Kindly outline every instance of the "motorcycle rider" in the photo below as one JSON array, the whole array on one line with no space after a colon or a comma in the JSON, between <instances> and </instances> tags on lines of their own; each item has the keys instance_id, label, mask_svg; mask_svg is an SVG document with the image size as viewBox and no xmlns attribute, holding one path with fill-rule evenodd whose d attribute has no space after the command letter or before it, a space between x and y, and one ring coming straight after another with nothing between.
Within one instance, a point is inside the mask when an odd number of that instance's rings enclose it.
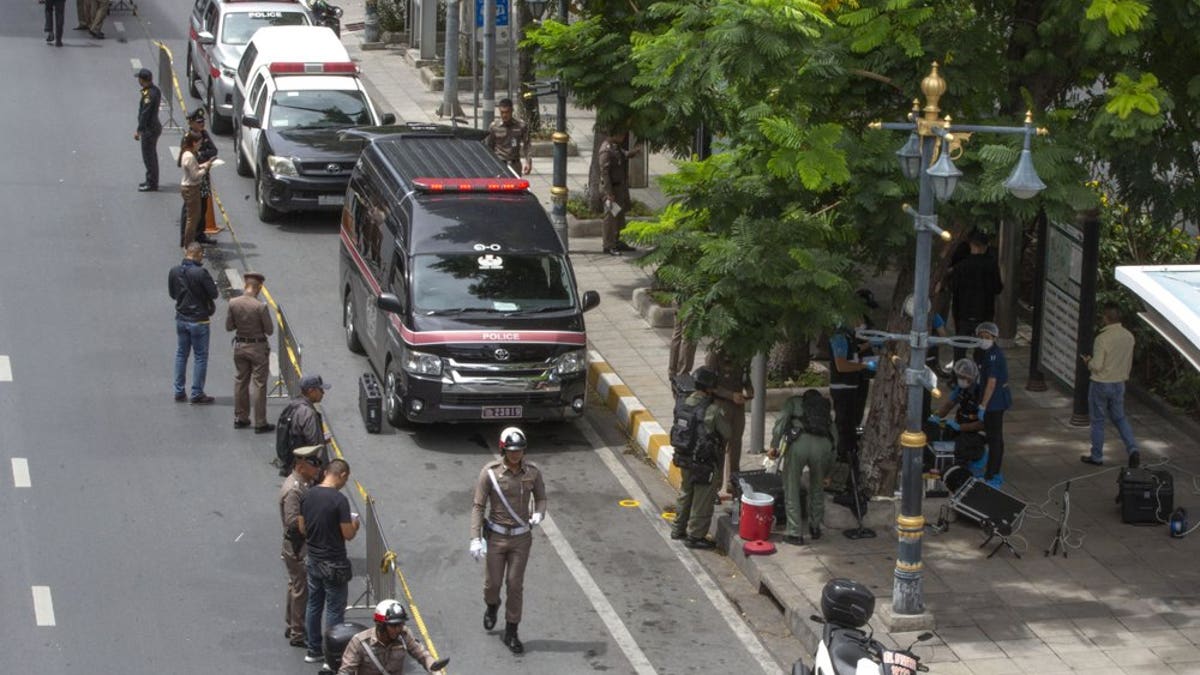
<instances>
[{"instance_id":1,"label":"motorcycle rider","mask_svg":"<svg viewBox=\"0 0 1200 675\"><path fill-rule=\"evenodd\" d=\"M449 657L435 659L417 639L406 626L408 615L405 606L392 598L378 603L374 612L374 626L359 633L352 638L344 651L338 675L402 675L408 654L412 656L428 672L442 671L449 662Z\"/></svg>"}]
</instances>

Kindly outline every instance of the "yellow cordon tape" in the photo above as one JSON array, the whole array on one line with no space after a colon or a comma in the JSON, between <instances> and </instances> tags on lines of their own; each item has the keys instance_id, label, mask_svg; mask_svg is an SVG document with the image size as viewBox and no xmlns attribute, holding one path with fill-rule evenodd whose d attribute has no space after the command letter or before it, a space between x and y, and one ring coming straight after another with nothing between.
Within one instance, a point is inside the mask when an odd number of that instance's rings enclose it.
<instances>
[{"instance_id":1,"label":"yellow cordon tape","mask_svg":"<svg viewBox=\"0 0 1200 675\"><path fill-rule=\"evenodd\" d=\"M411 614L425 643L426 648L434 659L441 658L431 638L405 578L398 564L394 564L393 568L403 588L405 597ZM173 66L173 54L166 45L158 41L153 42L166 52L172 64L171 72L173 89L180 104L180 109L186 117L185 102ZM230 219L213 186L212 194L214 202L220 211L224 224L237 244L237 236ZM302 377L302 371L290 344L287 348L289 361L297 374ZM278 313L278 306L264 284L262 291L267 302ZM385 569L388 564L395 562L396 554L389 550L384 556L382 563ZM369 499L369 492L355 479L355 485L360 496L365 501ZM345 458L335 439L331 437L330 443L337 458ZM283 321L278 319L278 324L283 328ZM329 432L329 427L325 424L324 431ZM450 673L448 668L441 672Z\"/></svg>"}]
</instances>

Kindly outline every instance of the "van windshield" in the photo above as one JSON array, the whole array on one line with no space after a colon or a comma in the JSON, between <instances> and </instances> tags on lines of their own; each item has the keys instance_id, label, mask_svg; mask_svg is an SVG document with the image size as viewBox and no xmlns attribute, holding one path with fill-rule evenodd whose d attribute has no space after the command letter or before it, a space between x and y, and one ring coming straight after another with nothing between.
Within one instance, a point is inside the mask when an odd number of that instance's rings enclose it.
<instances>
[{"instance_id":1,"label":"van windshield","mask_svg":"<svg viewBox=\"0 0 1200 675\"><path fill-rule=\"evenodd\" d=\"M270 119L270 129L295 129L345 127L371 124L370 114L362 93L356 90L323 90L295 91L281 90L274 93Z\"/></svg>"},{"instance_id":2,"label":"van windshield","mask_svg":"<svg viewBox=\"0 0 1200 675\"><path fill-rule=\"evenodd\" d=\"M308 25L307 15L301 12L272 11L231 12L226 14L221 39L224 44L233 45L245 45L259 28L273 26Z\"/></svg>"},{"instance_id":3,"label":"van windshield","mask_svg":"<svg viewBox=\"0 0 1200 675\"><path fill-rule=\"evenodd\" d=\"M575 309L576 304L565 257L548 255L510 255L498 253L419 255L414 259L412 295L417 313L433 315L468 312L505 313L523 314Z\"/></svg>"}]
</instances>

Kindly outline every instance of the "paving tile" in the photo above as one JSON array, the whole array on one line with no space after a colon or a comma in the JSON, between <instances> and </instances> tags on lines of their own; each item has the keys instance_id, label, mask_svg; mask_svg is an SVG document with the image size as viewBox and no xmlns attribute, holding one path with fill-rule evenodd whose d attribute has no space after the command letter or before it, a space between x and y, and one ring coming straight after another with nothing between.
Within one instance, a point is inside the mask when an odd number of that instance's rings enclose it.
<instances>
[{"instance_id":1,"label":"paving tile","mask_svg":"<svg viewBox=\"0 0 1200 675\"><path fill-rule=\"evenodd\" d=\"M1148 671L1155 667L1165 669L1166 663L1156 654L1148 648L1132 647L1124 647L1116 650L1103 650L1110 660L1122 667L1136 666L1144 668Z\"/></svg>"},{"instance_id":2,"label":"paving tile","mask_svg":"<svg viewBox=\"0 0 1200 675\"><path fill-rule=\"evenodd\" d=\"M1075 651L1057 654L1061 661L1069 665L1076 670L1085 670L1089 672L1096 672L1105 669L1118 668L1116 672L1120 672L1118 666L1105 652L1093 648L1087 651Z\"/></svg>"},{"instance_id":3,"label":"paving tile","mask_svg":"<svg viewBox=\"0 0 1200 675\"><path fill-rule=\"evenodd\" d=\"M1167 645L1152 647L1151 651L1168 664L1185 663L1189 663L1200 666L1200 647L1188 643L1186 646L1176 645Z\"/></svg>"}]
</instances>

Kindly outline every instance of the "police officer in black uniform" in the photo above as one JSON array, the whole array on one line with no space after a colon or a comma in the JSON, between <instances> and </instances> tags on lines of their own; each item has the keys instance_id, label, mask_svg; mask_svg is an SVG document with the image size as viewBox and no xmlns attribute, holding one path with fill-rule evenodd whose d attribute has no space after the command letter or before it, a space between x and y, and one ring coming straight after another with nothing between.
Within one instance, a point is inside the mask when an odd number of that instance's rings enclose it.
<instances>
[{"instance_id":1,"label":"police officer in black uniform","mask_svg":"<svg viewBox=\"0 0 1200 675\"><path fill-rule=\"evenodd\" d=\"M196 150L197 162L202 164L218 156L218 150L206 126L206 112L204 107L198 107L187 116L189 131L200 139ZM206 171L202 177L200 188L201 204L199 220L200 226L196 228L197 232L195 240L201 243L210 244L216 242L205 234L203 225L207 222L207 213L211 199L211 175ZM186 226L186 202L181 206L180 227L180 237L182 241ZM181 242L184 247L188 242Z\"/></svg>"},{"instance_id":2,"label":"police officer in black uniform","mask_svg":"<svg viewBox=\"0 0 1200 675\"><path fill-rule=\"evenodd\" d=\"M146 169L145 181L138 186L138 191L143 192L157 191L159 186L159 172L157 150L157 141L162 132L162 126L157 113L161 103L161 91L153 82L153 75L149 69L141 68L135 76L141 87L139 103L137 128L133 137L141 143L142 158Z\"/></svg>"}]
</instances>

